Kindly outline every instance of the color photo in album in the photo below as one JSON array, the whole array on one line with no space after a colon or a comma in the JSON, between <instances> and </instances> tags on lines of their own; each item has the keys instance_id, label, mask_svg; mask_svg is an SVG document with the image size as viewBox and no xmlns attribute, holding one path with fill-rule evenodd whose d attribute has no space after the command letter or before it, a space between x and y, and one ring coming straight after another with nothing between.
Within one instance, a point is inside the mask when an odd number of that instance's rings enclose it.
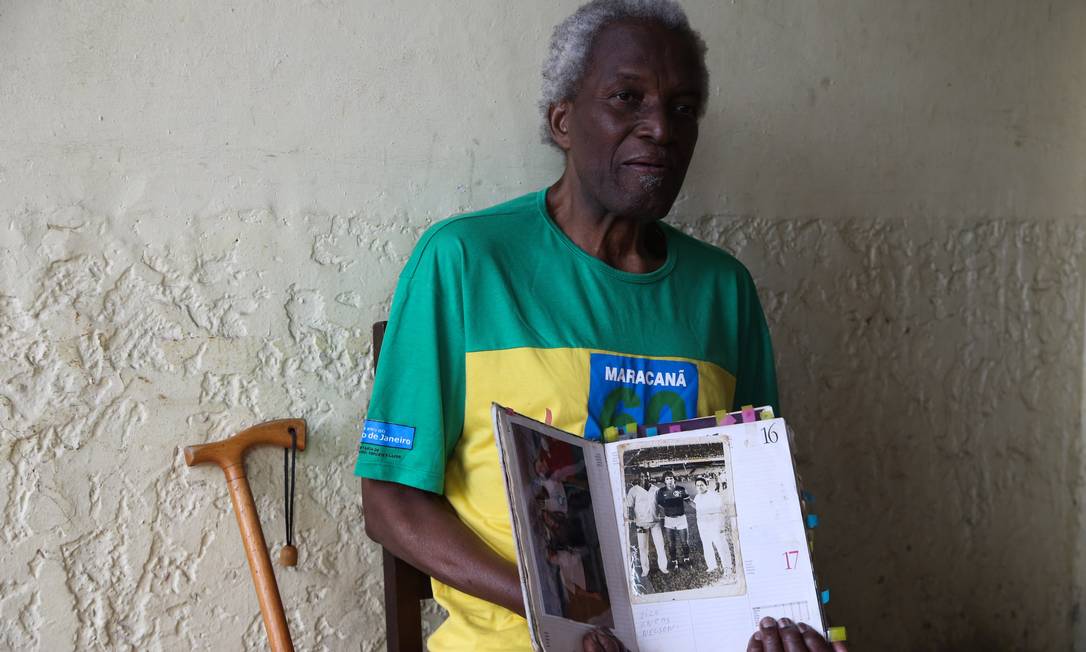
<instances>
[{"instance_id":1,"label":"color photo in album","mask_svg":"<svg viewBox=\"0 0 1086 652\"><path fill-rule=\"evenodd\" d=\"M542 436L535 432L514 424L515 440L521 465L524 504L528 506L529 522L543 597L543 609L548 614L594 625L613 627L613 620L583 454L581 449L568 443Z\"/></svg>"},{"instance_id":2,"label":"color photo in album","mask_svg":"<svg viewBox=\"0 0 1086 652\"><path fill-rule=\"evenodd\" d=\"M645 440L620 447L620 460L625 486L625 522L626 552L632 602L652 602L686 597L739 596L745 592L745 580L740 551L728 444L724 442L678 444L670 446L644 446Z\"/></svg>"}]
</instances>

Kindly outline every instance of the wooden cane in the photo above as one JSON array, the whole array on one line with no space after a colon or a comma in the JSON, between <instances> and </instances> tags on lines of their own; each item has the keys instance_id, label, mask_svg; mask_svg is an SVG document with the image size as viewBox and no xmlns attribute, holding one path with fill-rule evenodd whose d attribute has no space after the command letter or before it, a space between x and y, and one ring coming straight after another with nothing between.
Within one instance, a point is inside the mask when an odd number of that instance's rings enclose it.
<instances>
[{"instance_id":1,"label":"wooden cane","mask_svg":"<svg viewBox=\"0 0 1086 652\"><path fill-rule=\"evenodd\" d=\"M183 449L186 465L191 466L207 463L217 464L224 471L248 560L270 646L273 652L293 652L293 646L280 595L254 501L245 473L244 456L249 447L267 445L290 449L293 437L298 450L304 450L306 443L306 423L300 419L284 419L262 423L247 429L225 440L208 444L187 446Z\"/></svg>"}]
</instances>

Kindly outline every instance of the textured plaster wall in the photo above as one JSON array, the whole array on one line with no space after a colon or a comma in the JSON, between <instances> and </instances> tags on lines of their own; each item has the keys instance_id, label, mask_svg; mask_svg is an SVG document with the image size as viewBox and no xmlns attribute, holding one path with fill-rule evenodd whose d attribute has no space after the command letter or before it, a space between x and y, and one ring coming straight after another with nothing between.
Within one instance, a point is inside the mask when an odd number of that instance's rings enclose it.
<instances>
[{"instance_id":1,"label":"textured plaster wall","mask_svg":"<svg viewBox=\"0 0 1086 652\"><path fill-rule=\"evenodd\" d=\"M176 446L219 439L255 421L290 416L308 418L312 439L299 460L297 523L301 563L278 573L295 640L300 649L382 649L379 554L365 538L350 465L371 379L369 324L385 316L397 274L419 233L435 219L535 189L556 177L561 161L537 142L536 75L549 28L576 3L441 2L143 2L18 0L0 4L0 625L0 649L260 649L265 638L224 482L215 468L186 469ZM714 95L687 187L671 219L694 234L736 252L758 279L778 350L785 409L800 435L800 467L824 517L815 545L820 574L833 591L832 618L848 626L857 649L1067 649L1078 635L1084 555L1080 505L1086 228L1086 5L1080 2L786 2L686 2L709 43ZM272 548L282 544L280 452L266 449L250 456L250 479Z\"/></svg>"}]
</instances>

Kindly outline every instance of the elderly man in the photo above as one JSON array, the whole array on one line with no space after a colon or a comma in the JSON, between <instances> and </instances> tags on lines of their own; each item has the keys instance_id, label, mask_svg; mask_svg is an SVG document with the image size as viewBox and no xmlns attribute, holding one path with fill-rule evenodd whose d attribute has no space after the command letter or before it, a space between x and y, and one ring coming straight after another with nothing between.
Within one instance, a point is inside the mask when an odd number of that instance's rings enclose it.
<instances>
[{"instance_id":1,"label":"elderly man","mask_svg":"<svg viewBox=\"0 0 1086 652\"><path fill-rule=\"evenodd\" d=\"M434 577L433 594L450 615L428 642L430 650L524 650L530 648L506 501L488 410L493 400L541 420L549 410L555 426L596 439L608 426L679 419L746 404L776 404L777 396L770 340L750 275L734 258L661 222L679 193L696 143L708 85L703 43L673 0L594 0L556 27L543 73L544 133L565 155L564 173L553 185L495 207L443 221L423 235L400 277L355 468L362 481L367 533L388 550ZM768 623L751 645L780 645L780 637L828 650L815 633ZM585 638L585 649L618 649L616 640L600 632Z\"/></svg>"}]
</instances>

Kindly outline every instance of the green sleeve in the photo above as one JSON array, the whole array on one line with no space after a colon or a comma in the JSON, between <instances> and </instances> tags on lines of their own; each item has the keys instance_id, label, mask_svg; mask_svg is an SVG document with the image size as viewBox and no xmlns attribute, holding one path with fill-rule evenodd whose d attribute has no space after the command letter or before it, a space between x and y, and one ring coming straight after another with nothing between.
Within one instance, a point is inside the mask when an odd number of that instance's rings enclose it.
<instances>
[{"instance_id":1,"label":"green sleeve","mask_svg":"<svg viewBox=\"0 0 1086 652\"><path fill-rule=\"evenodd\" d=\"M733 409L738 409L745 405L772 405L775 415L781 416L778 394L773 350L770 335L754 284L748 273L746 277L746 282L740 292L740 301L739 360L735 396Z\"/></svg>"},{"instance_id":2,"label":"green sleeve","mask_svg":"<svg viewBox=\"0 0 1086 652\"><path fill-rule=\"evenodd\" d=\"M443 493L446 460L458 441L463 428L465 380L465 351L462 291L463 250L459 241L441 234L445 222L429 230L419 242L401 276L395 292L367 415L360 438L355 474L362 477L399 483L439 494Z\"/></svg>"}]
</instances>

